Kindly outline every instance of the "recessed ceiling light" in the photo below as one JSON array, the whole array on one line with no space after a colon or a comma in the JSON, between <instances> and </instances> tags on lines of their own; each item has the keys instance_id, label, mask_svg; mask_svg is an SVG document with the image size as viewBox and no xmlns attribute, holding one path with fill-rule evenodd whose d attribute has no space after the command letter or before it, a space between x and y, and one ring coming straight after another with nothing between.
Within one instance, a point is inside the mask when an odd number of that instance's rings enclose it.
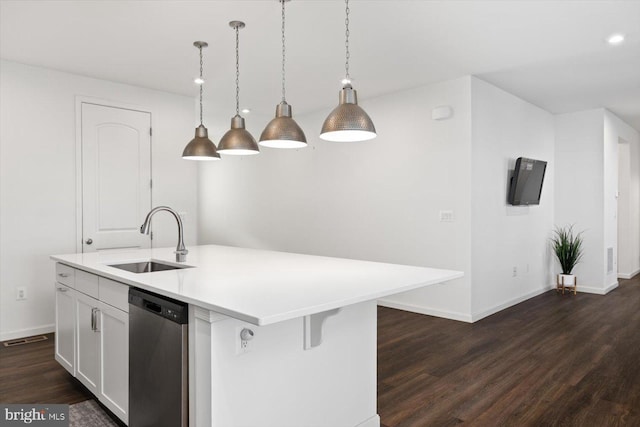
<instances>
[{"instance_id":1,"label":"recessed ceiling light","mask_svg":"<svg viewBox=\"0 0 640 427\"><path fill-rule=\"evenodd\" d=\"M200 85L204 84L205 80L200 77L196 77L194 80L194 83Z\"/></svg>"},{"instance_id":2,"label":"recessed ceiling light","mask_svg":"<svg viewBox=\"0 0 640 427\"><path fill-rule=\"evenodd\" d=\"M612 45L617 45L621 43L625 40L625 38L623 34L614 34L607 38L607 42Z\"/></svg>"},{"instance_id":3,"label":"recessed ceiling light","mask_svg":"<svg viewBox=\"0 0 640 427\"><path fill-rule=\"evenodd\" d=\"M247 114L251 112L251 110L247 108L243 108L241 111L242 113Z\"/></svg>"}]
</instances>

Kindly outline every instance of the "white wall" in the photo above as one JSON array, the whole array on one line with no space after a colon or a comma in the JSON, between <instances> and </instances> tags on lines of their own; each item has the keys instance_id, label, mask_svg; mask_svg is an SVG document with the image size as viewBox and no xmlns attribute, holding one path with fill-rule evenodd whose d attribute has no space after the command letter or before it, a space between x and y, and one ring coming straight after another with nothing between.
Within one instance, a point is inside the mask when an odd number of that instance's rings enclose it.
<instances>
[{"instance_id":1,"label":"white wall","mask_svg":"<svg viewBox=\"0 0 640 427\"><path fill-rule=\"evenodd\" d=\"M616 282L617 276L624 278L629 278L640 272L640 133L607 110L604 110L605 181L605 231L607 238L606 247L613 246L618 253L618 266L612 272L608 274L606 282L610 285ZM616 197L616 191L620 191L623 203L622 212L617 212L618 204ZM621 148L624 154L623 163L619 164L619 152ZM619 232L615 229L616 225L620 228ZM618 235L622 241L617 241Z\"/></svg>"},{"instance_id":2,"label":"white wall","mask_svg":"<svg viewBox=\"0 0 640 427\"><path fill-rule=\"evenodd\" d=\"M604 126L602 109L555 115L555 166L556 182L555 205L555 225L560 226L574 224L574 231L584 231L584 239L585 247L583 259L574 269L574 273L578 278L578 284L581 289L599 293L605 292L605 262L606 258L604 231L604 171L603 144ZM556 273L561 269L556 261Z\"/></svg>"},{"instance_id":3,"label":"white wall","mask_svg":"<svg viewBox=\"0 0 640 427\"><path fill-rule=\"evenodd\" d=\"M630 180L631 172L631 144L620 138L618 145L618 195L617 199L618 237L618 276L623 277L633 263L633 259L631 251L632 237L629 232L631 217L630 190L631 184Z\"/></svg>"},{"instance_id":4,"label":"white wall","mask_svg":"<svg viewBox=\"0 0 640 427\"><path fill-rule=\"evenodd\" d=\"M191 98L4 61L0 61L0 121L2 125L0 137L0 341L50 331L54 320L53 264L48 258L50 254L71 253L76 251L76 173L75 96L84 96L137 105L151 111L154 130L152 141L152 173L154 184L152 196L154 204L166 204L188 213L185 227L187 245L197 241L197 166L180 158L183 147L193 137L194 121L194 104ZM177 232L174 218L154 218L155 246L175 246ZM27 301L16 301L16 287L27 287Z\"/></svg>"},{"instance_id":5,"label":"white wall","mask_svg":"<svg viewBox=\"0 0 640 427\"><path fill-rule=\"evenodd\" d=\"M605 268L604 271L604 283L605 289L611 289L617 286L618 256L618 220L617 216L618 204L617 198L619 173L618 170L618 152L619 138L616 124L613 119L613 115L609 116L607 111L603 110L604 133L603 136L603 195L604 204L603 209L603 229L604 247L603 260Z\"/></svg>"},{"instance_id":6,"label":"white wall","mask_svg":"<svg viewBox=\"0 0 640 427\"><path fill-rule=\"evenodd\" d=\"M552 282L552 262L549 246L549 238L553 229L554 201L554 122L551 114L475 77L471 81L472 125L472 166L471 187L472 309L474 321L492 313L546 291ZM509 206L506 201L509 184L509 171L513 170L517 157L526 157L547 161L548 165L544 180L540 204L536 206Z\"/></svg>"},{"instance_id":7,"label":"white wall","mask_svg":"<svg viewBox=\"0 0 640 427\"><path fill-rule=\"evenodd\" d=\"M585 254L582 262L576 267L575 272L579 279L579 286L583 291L604 294L617 287L617 277L630 277L640 271L640 140L639 133L604 108L586 111L559 115L555 117L556 131L556 224L561 225L575 223L578 230L585 230ZM619 146L621 141L629 146L628 173L625 182L619 185ZM619 189L628 192L623 199L625 210L619 219L617 193ZM608 256L607 251L610 247L613 251L613 268L608 270ZM618 244L618 235L623 236L623 241ZM618 248L625 251L619 255ZM618 234L618 226L623 228Z\"/></svg>"},{"instance_id":8,"label":"white wall","mask_svg":"<svg viewBox=\"0 0 640 427\"><path fill-rule=\"evenodd\" d=\"M227 158L214 164L203 164L200 169L200 219L201 243L213 243L461 270L470 274L470 77L459 79L360 101L375 122L379 137L369 142L340 144L321 141L318 137L322 122L333 106L315 114L294 117L306 132L309 147L292 151L263 148L261 155L251 158ZM470 321L470 289L468 276L459 280L386 299L383 304L401 306L415 311ZM452 105L455 114L448 121L432 121L431 110L439 105ZM256 138L271 117L259 117L252 114L247 117L247 126ZM212 137L217 141L230 124L224 117L221 121L208 121ZM455 222L443 223L439 221L439 210L453 210ZM295 108L295 98L289 100Z\"/></svg>"},{"instance_id":9,"label":"white wall","mask_svg":"<svg viewBox=\"0 0 640 427\"><path fill-rule=\"evenodd\" d=\"M261 248L456 269L466 272L462 280L386 298L379 304L471 322L547 290L554 282L554 262L549 242L555 222L557 154L571 165L560 194L580 192L591 206L563 209L559 224L570 222L583 229L602 219L602 201L592 196L593 189L603 192L603 180L574 173L573 158L591 161L587 174L595 167L602 169L602 119L598 138L585 142L582 135L572 135L555 150L555 120L551 114L474 77L464 78L360 101L375 121L380 136L368 143L340 144L322 142L315 136L327 112L297 117L311 143L308 148L292 151L264 150L259 157L234 159L200 167L201 241ZM506 203L509 174L519 156L547 160L548 166L540 206L512 207ZM450 120L433 121L430 117L433 107L450 104L455 112ZM250 117L249 128L257 136L270 117ZM228 126L227 121L211 121L214 138L218 139ZM560 118L558 128L576 126L571 132L582 130L582 123ZM440 210L453 210L456 221L449 223L439 221ZM592 257L602 266L601 251L589 249L584 268ZM587 236L590 240L596 232L589 230ZM600 244L604 243L600 226Z\"/></svg>"}]
</instances>

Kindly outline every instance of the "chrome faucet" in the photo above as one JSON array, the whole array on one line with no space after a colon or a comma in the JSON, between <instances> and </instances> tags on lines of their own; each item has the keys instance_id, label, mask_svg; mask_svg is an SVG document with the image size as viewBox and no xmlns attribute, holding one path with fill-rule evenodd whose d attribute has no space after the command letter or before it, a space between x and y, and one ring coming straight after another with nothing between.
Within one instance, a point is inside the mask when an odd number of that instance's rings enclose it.
<instances>
[{"instance_id":1,"label":"chrome faucet","mask_svg":"<svg viewBox=\"0 0 640 427\"><path fill-rule=\"evenodd\" d=\"M182 221L179 214L173 209L167 206L157 206L150 211L147 215L144 222L140 228L140 233L145 234L149 234L150 228L151 219L153 215L157 212L162 211L167 211L171 213L175 218L177 222L178 226L178 242L177 247L175 253L177 262L186 262L186 255L189 253L184 244L183 233L183 226Z\"/></svg>"}]
</instances>

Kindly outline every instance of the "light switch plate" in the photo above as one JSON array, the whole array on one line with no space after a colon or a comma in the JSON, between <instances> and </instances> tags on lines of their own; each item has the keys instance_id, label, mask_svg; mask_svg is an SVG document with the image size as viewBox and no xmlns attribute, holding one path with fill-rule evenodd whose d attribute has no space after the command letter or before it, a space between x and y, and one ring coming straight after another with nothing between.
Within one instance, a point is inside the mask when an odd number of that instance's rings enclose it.
<instances>
[{"instance_id":1,"label":"light switch plate","mask_svg":"<svg viewBox=\"0 0 640 427\"><path fill-rule=\"evenodd\" d=\"M440 222L454 222L455 218L454 216L454 212L450 210L441 210L439 213L440 218Z\"/></svg>"}]
</instances>

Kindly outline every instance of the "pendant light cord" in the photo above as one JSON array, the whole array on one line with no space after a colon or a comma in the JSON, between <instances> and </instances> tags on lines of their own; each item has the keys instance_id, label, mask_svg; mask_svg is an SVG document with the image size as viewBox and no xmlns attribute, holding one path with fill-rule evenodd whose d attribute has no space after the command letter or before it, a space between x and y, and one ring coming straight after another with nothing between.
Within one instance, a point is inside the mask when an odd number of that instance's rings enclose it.
<instances>
[{"instance_id":1,"label":"pendant light cord","mask_svg":"<svg viewBox=\"0 0 640 427\"><path fill-rule=\"evenodd\" d=\"M200 83L199 93L200 119L200 125L203 126L203 83ZM200 64L200 81L203 81L203 59L202 46L199 46Z\"/></svg>"},{"instance_id":2,"label":"pendant light cord","mask_svg":"<svg viewBox=\"0 0 640 427\"><path fill-rule=\"evenodd\" d=\"M350 34L349 27L349 15L350 11L349 6L349 0L345 0L346 9L345 10L346 14L345 21L345 45L346 51L345 72L345 76L346 80L350 80L349 67L350 54L349 45L349 38Z\"/></svg>"},{"instance_id":3,"label":"pendant light cord","mask_svg":"<svg viewBox=\"0 0 640 427\"><path fill-rule=\"evenodd\" d=\"M282 27L281 29L282 33L282 102L284 103L286 102L285 76L285 63L286 59L285 46L285 4L286 0L280 0L282 5L281 15Z\"/></svg>"},{"instance_id":4,"label":"pendant light cord","mask_svg":"<svg viewBox=\"0 0 640 427\"><path fill-rule=\"evenodd\" d=\"M239 116L239 26L235 26L236 34L236 115Z\"/></svg>"}]
</instances>

